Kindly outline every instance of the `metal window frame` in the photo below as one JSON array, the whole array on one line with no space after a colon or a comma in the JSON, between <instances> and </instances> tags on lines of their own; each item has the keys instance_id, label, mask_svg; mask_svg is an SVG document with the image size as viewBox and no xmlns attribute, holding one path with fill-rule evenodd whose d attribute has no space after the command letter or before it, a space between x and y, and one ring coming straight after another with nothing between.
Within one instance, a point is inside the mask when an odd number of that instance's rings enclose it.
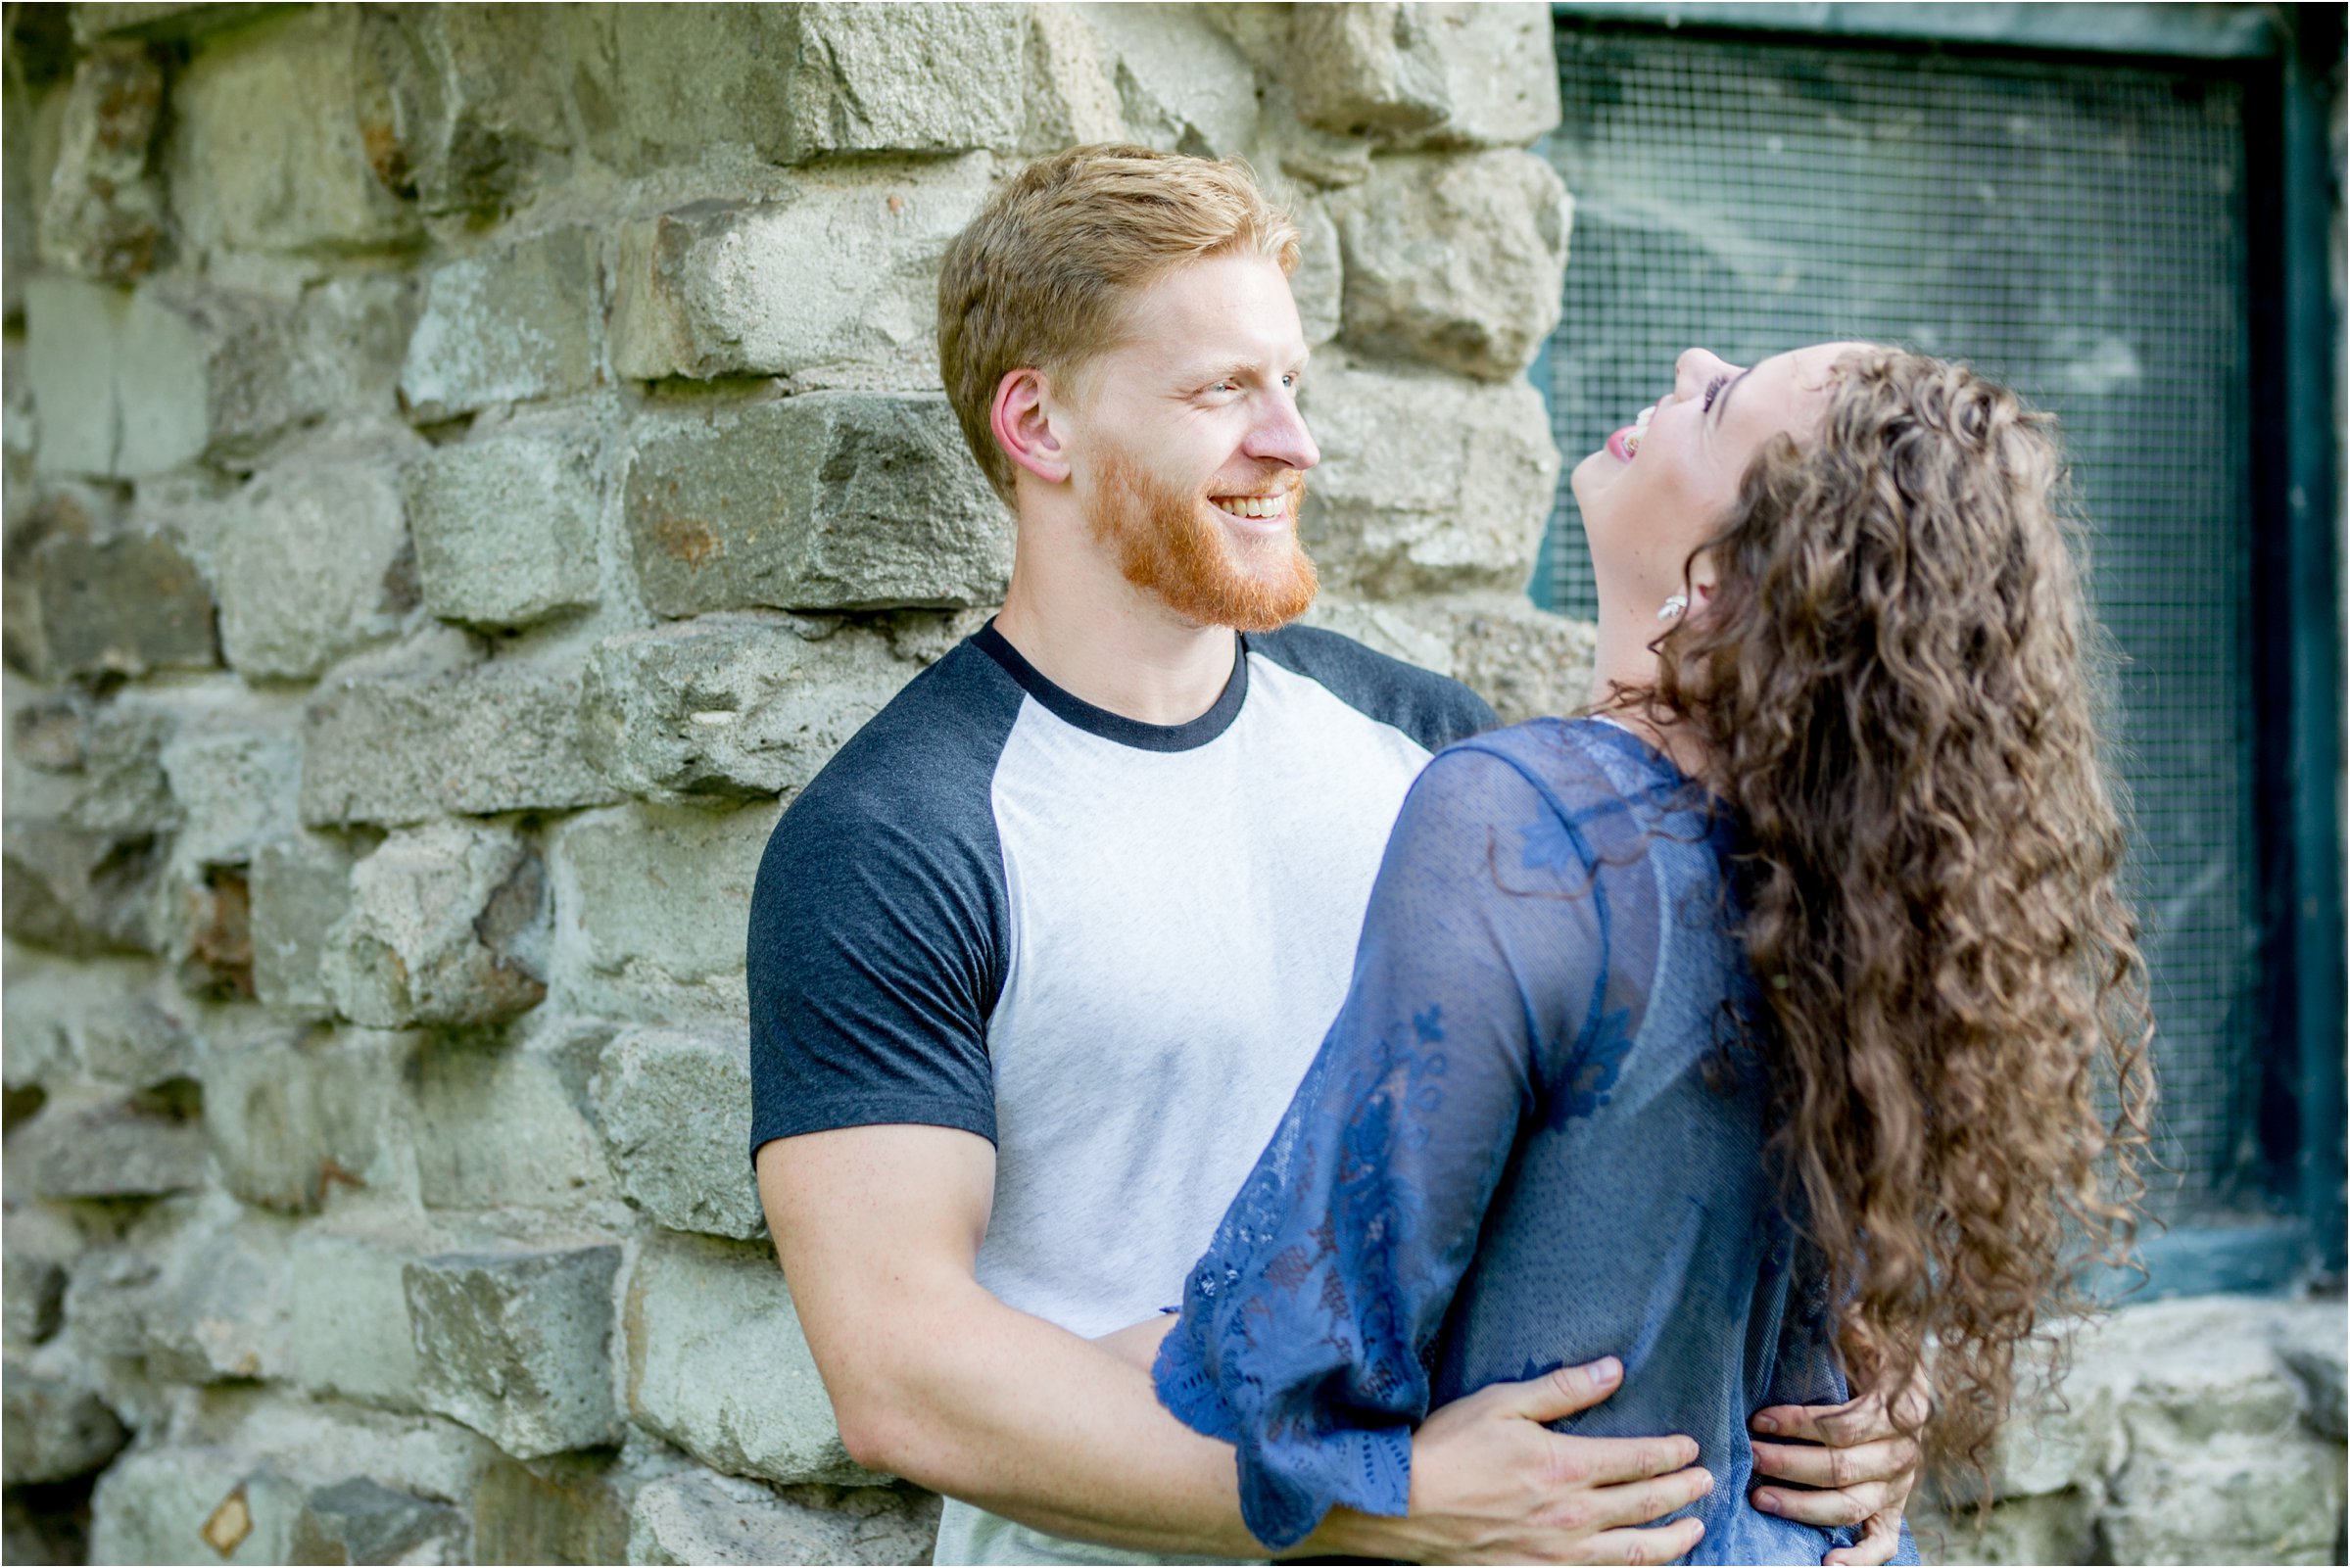
<instances>
[{"instance_id":1,"label":"metal window frame","mask_svg":"<svg viewBox=\"0 0 2350 1568\"><path fill-rule=\"evenodd\" d=\"M2255 774L2267 1007L2259 1133L2280 1217L2274 1225L2177 1228L2140 1241L2147 1273L2136 1299L2231 1291L2278 1291L2342 1279L2345 1249L2345 1047L2350 1035L2345 966L2345 909L2344 587L2337 553L2334 373L2341 339L2328 289L2329 168L2323 77L2343 40L2338 8L2210 4L1739 3L1735 0L1553 0L1554 26L1605 25L1781 40L1800 36L1995 54L2219 64L2247 86L2246 104L2272 110L2247 119L2247 157L2271 160L2279 177L2254 181L2250 237L2254 406L2284 414L2263 421L2249 544L2258 603L2252 651L2258 703ZM1549 400L1547 343L1532 374ZM2134 1275L2106 1276L2115 1293L2138 1285ZM1547 587L1548 550L1529 591Z\"/></svg>"}]
</instances>

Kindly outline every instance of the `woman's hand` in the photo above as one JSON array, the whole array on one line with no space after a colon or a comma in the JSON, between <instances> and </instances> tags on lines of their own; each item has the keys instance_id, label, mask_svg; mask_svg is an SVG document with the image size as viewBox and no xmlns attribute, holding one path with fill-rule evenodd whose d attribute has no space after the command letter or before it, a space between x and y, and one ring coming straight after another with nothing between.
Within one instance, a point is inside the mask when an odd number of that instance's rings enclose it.
<instances>
[{"instance_id":1,"label":"woman's hand","mask_svg":"<svg viewBox=\"0 0 2350 1568\"><path fill-rule=\"evenodd\" d=\"M1863 1536L1855 1545L1831 1552L1823 1561L1837 1565L1879 1565L1889 1562L1898 1546L1901 1515L1919 1475L1920 1451L1912 1436L1929 1409L1930 1385L1921 1367L1900 1395L1896 1418L1882 1390L1873 1390L1842 1405L1782 1405L1758 1410L1751 1421L1754 1475L1793 1485L1756 1487L1751 1498L1759 1510L1818 1527L1863 1525Z\"/></svg>"}]
</instances>

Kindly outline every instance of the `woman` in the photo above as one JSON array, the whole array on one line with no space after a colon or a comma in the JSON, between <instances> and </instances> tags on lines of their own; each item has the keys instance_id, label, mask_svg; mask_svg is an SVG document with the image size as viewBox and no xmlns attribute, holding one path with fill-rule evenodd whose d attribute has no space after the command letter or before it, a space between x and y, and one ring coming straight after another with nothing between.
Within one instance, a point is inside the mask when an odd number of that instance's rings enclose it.
<instances>
[{"instance_id":1,"label":"woman","mask_svg":"<svg viewBox=\"0 0 2350 1568\"><path fill-rule=\"evenodd\" d=\"M1623 1388L1568 1428L1592 1436L1686 1431L1720 1484L1696 1507L1706 1561L1814 1561L1853 1538L1749 1508L1749 1415L1766 1405L1842 1402L1849 1382L1903 1387L1936 1342L1928 1457L1979 1464L2013 1393L2015 1352L2043 1313L2067 1307L2077 1248L2127 1248L2134 1164L2150 1100L2141 966L2115 880L2121 849L2083 667L2086 624L2056 503L2060 459L2044 418L1963 367L1868 345L1828 345L1737 369L1696 350L1680 358L1674 391L1575 469L1601 603L1597 717L1517 725L1442 752L1408 798L1372 896L1350 997L1279 1129L1194 1272L1154 1369L1163 1401L1194 1429L1235 1442L1250 1528L1276 1549L1301 1539L1332 1504L1404 1512L1412 1427L1434 1403L1560 1363L1620 1356ZM2116 1074L2124 1112L2109 1127L2095 1106L2099 1069Z\"/></svg>"}]
</instances>

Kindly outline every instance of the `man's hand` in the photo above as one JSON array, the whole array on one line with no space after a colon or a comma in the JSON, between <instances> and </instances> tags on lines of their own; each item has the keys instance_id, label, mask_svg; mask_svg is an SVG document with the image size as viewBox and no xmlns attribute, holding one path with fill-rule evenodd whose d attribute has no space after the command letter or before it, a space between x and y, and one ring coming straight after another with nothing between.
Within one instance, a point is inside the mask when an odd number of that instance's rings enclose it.
<instances>
[{"instance_id":1,"label":"man's hand","mask_svg":"<svg viewBox=\"0 0 2350 1568\"><path fill-rule=\"evenodd\" d=\"M1915 1431L1927 1412L1931 1389L1921 1368L1900 1395L1896 1418L1882 1390L1873 1390L1840 1406L1785 1405L1758 1410L1751 1421L1754 1474L1794 1486L1759 1486L1751 1496L1755 1506L1765 1512L1822 1527L1863 1524L1863 1537L1854 1546L1828 1553L1825 1564L1876 1566L1889 1562L1897 1548L1902 1512L1918 1479L1920 1455L1917 1444L1904 1430Z\"/></svg>"},{"instance_id":2,"label":"man's hand","mask_svg":"<svg viewBox=\"0 0 2350 1568\"><path fill-rule=\"evenodd\" d=\"M1692 1464L1699 1448L1690 1438L1586 1439L1552 1433L1544 1424L1604 1402L1621 1382L1621 1364L1607 1358L1585 1366L1561 1368L1528 1382L1494 1385L1433 1411L1414 1437L1409 1518L1374 1520L1340 1510L1306 1544L1310 1550L1396 1556L1426 1562L1533 1562L1641 1564L1667 1562L1694 1549L1704 1530L1695 1517L1640 1529L1712 1492L1713 1476Z\"/></svg>"}]
</instances>

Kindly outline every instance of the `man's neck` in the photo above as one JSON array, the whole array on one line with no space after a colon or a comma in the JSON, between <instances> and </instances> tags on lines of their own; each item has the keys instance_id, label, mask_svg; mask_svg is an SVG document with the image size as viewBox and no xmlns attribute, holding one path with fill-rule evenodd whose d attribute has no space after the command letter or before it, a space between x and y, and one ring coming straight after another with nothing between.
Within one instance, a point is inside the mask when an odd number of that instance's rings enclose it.
<instances>
[{"instance_id":1,"label":"man's neck","mask_svg":"<svg viewBox=\"0 0 2350 1568\"><path fill-rule=\"evenodd\" d=\"M1053 524L1035 528L1024 514L1010 585L995 629L1046 679L1088 703L1138 722L1161 725L1186 724L1212 708L1229 682L1235 654L1235 633L1227 627L1204 627L1182 620L1151 594L1127 582L1089 541L1056 540Z\"/></svg>"}]
</instances>

